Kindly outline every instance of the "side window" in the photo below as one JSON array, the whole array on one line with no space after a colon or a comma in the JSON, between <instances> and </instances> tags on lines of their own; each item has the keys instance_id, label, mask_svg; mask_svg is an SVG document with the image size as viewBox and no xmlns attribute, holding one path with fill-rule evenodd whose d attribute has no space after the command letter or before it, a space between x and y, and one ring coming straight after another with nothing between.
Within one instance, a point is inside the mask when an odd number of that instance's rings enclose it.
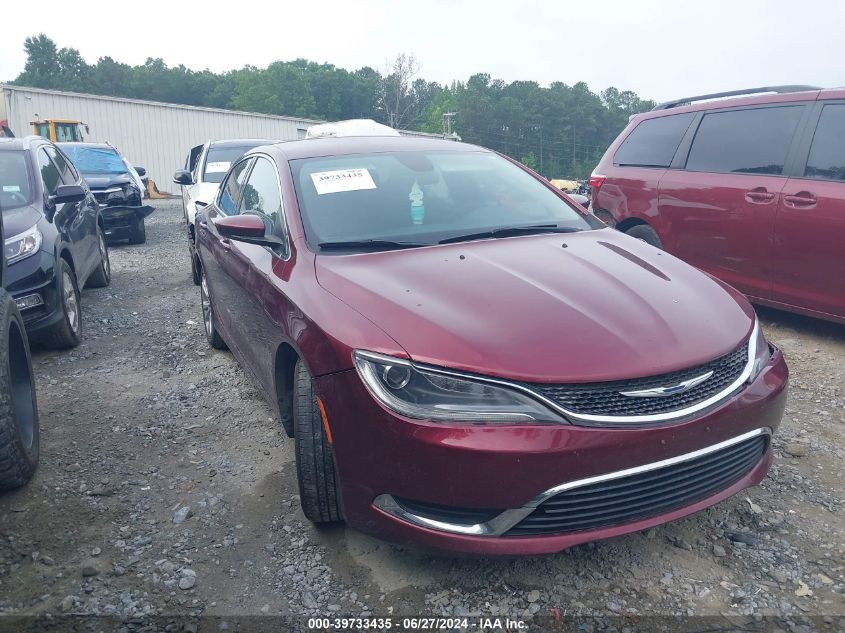
<instances>
[{"instance_id":1,"label":"side window","mask_svg":"<svg viewBox=\"0 0 845 633\"><path fill-rule=\"evenodd\" d=\"M191 172L194 175L195 181L198 174L197 170L198 162L203 150L204 146L200 145L192 148L187 159L185 169Z\"/></svg>"},{"instance_id":2,"label":"side window","mask_svg":"<svg viewBox=\"0 0 845 633\"><path fill-rule=\"evenodd\" d=\"M682 139L694 117L694 112L644 120L629 134L617 151L614 157L614 164L621 166L660 167L669 167Z\"/></svg>"},{"instance_id":3,"label":"side window","mask_svg":"<svg viewBox=\"0 0 845 633\"><path fill-rule=\"evenodd\" d=\"M37 158L40 175L47 195L54 195L58 186L63 184L60 173L56 166L50 159L44 149L40 149L37 153Z\"/></svg>"},{"instance_id":4,"label":"side window","mask_svg":"<svg viewBox=\"0 0 845 633\"><path fill-rule=\"evenodd\" d=\"M803 105L718 112L704 115L694 138L687 161L686 170L693 171L723 173L782 174L788 151L803 110Z\"/></svg>"},{"instance_id":5,"label":"side window","mask_svg":"<svg viewBox=\"0 0 845 633\"><path fill-rule=\"evenodd\" d=\"M77 172L68 159L54 147L47 146L43 149L48 155L52 161L58 168L63 184L77 184L79 179Z\"/></svg>"},{"instance_id":6,"label":"side window","mask_svg":"<svg viewBox=\"0 0 845 633\"><path fill-rule=\"evenodd\" d=\"M244 189L240 207L240 214L251 213L260 215L268 219L271 226L275 225L279 220L281 211L281 200L279 180L276 166L270 160L263 158L257 158Z\"/></svg>"},{"instance_id":7,"label":"side window","mask_svg":"<svg viewBox=\"0 0 845 633\"><path fill-rule=\"evenodd\" d=\"M845 146L842 141L845 136L845 104L824 105L813 139L804 175L806 178L845 181Z\"/></svg>"},{"instance_id":8,"label":"side window","mask_svg":"<svg viewBox=\"0 0 845 633\"><path fill-rule=\"evenodd\" d=\"M250 158L238 163L231 169L221 187L218 206L223 213L227 215L232 215L237 214L239 200L245 179L248 173L248 166L252 163L252 159Z\"/></svg>"}]
</instances>

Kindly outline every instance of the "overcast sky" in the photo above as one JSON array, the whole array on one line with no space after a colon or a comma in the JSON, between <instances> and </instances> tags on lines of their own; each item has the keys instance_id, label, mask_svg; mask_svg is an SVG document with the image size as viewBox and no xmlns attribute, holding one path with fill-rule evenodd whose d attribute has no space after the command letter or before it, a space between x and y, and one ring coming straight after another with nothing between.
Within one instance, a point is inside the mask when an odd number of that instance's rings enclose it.
<instances>
[{"instance_id":1,"label":"overcast sky","mask_svg":"<svg viewBox=\"0 0 845 633\"><path fill-rule=\"evenodd\" d=\"M766 85L801 83L831 87L845 85L845 65L842 60L845 3L834 0L707 0L700 2L629 0L580 2L495 0L351 0L186 2L149 0L143 2L41 1L36 3L11 0L3 3L0 48L0 80L12 80L24 67L23 40L43 31L61 47L77 48L90 64L105 55L134 66L149 57L162 57L167 64L222 71L301 57L353 70L367 65L382 70L387 60L400 52L413 53L421 64L421 76L444 84L482 71L507 81L532 79L540 83L585 81L597 92L611 85L658 101L708 92Z\"/></svg>"}]
</instances>

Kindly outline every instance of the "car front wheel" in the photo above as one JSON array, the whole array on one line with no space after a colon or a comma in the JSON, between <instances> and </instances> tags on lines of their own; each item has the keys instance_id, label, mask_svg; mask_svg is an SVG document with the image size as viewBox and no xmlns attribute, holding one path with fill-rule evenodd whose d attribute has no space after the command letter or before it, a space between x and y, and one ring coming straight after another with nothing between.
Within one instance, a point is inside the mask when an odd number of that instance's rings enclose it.
<instances>
[{"instance_id":1,"label":"car front wheel","mask_svg":"<svg viewBox=\"0 0 845 633\"><path fill-rule=\"evenodd\" d=\"M298 480L301 504L305 516L314 523L336 522L342 520L336 474L331 443L327 436L323 421L323 413L316 397L312 378L303 362L298 360L295 367L294 384L294 437Z\"/></svg>"},{"instance_id":2,"label":"car front wheel","mask_svg":"<svg viewBox=\"0 0 845 633\"><path fill-rule=\"evenodd\" d=\"M139 218L133 226L131 234L130 241L133 244L143 244L146 242L146 238L145 225L144 218Z\"/></svg>"}]
</instances>

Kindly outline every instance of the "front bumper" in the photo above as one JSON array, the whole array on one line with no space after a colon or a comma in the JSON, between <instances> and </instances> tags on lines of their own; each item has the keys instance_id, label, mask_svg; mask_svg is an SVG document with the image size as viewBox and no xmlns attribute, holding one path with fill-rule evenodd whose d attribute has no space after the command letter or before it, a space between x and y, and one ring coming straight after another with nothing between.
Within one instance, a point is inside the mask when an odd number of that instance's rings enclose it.
<instances>
[{"instance_id":1,"label":"front bumper","mask_svg":"<svg viewBox=\"0 0 845 633\"><path fill-rule=\"evenodd\" d=\"M118 237L130 233L138 221L152 214L156 209L150 205L130 206L101 206L100 211L104 224L105 232L107 237Z\"/></svg>"},{"instance_id":2,"label":"front bumper","mask_svg":"<svg viewBox=\"0 0 845 633\"><path fill-rule=\"evenodd\" d=\"M20 311L29 337L34 338L42 331L54 326L64 318L59 299L58 281L55 274L56 258L52 253L41 251L33 255L10 265L7 270L7 289L15 300L25 297L38 296L43 301L40 305Z\"/></svg>"},{"instance_id":3,"label":"front bumper","mask_svg":"<svg viewBox=\"0 0 845 633\"><path fill-rule=\"evenodd\" d=\"M719 405L690 420L665 426L645 428L602 428L564 425L464 426L428 423L399 417L376 404L353 369L322 377L315 382L330 425L345 517L349 525L384 539L406 543L415 543L435 550L476 554L538 554L555 552L583 542L593 541L647 528L697 512L761 481L770 466L771 450L768 446L757 464L728 486L693 503L625 523L581 531L530 536L479 535L420 525L386 502L387 498L404 499L451 508L506 511L528 508L543 492L574 482L677 458L753 432L773 433L782 419L789 373L780 350L775 350L770 362L752 383Z\"/></svg>"}]
</instances>

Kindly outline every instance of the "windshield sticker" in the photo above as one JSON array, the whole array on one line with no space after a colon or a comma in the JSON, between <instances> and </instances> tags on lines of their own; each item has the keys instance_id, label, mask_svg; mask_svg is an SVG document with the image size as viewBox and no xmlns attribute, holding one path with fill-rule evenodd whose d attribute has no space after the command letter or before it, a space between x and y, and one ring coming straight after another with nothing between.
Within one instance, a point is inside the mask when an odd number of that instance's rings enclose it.
<instances>
[{"instance_id":1,"label":"windshield sticker","mask_svg":"<svg viewBox=\"0 0 845 633\"><path fill-rule=\"evenodd\" d=\"M318 195L361 190L376 189L376 186L369 172L366 168L361 168L312 173L311 177Z\"/></svg>"},{"instance_id":2,"label":"windshield sticker","mask_svg":"<svg viewBox=\"0 0 845 633\"><path fill-rule=\"evenodd\" d=\"M20 186L14 185L4 185L2 188L3 192L11 193L20 192Z\"/></svg>"},{"instance_id":3,"label":"windshield sticker","mask_svg":"<svg viewBox=\"0 0 845 633\"><path fill-rule=\"evenodd\" d=\"M227 161L220 161L216 162L211 162L207 164L206 169L206 173L217 173L226 172L230 169L231 162Z\"/></svg>"}]
</instances>

